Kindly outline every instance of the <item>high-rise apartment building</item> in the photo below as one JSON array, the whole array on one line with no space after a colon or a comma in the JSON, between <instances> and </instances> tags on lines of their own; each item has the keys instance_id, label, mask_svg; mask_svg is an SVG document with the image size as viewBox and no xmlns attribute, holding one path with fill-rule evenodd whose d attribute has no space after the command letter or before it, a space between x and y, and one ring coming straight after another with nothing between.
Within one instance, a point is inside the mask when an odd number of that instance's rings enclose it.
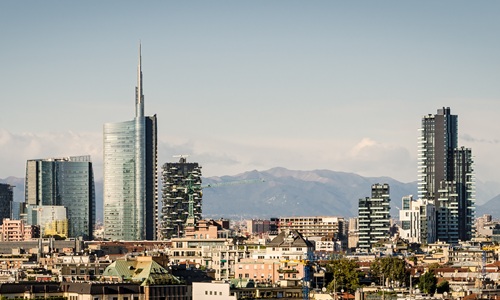
<instances>
[{"instance_id":1,"label":"high-rise apartment building","mask_svg":"<svg viewBox=\"0 0 500 300\"><path fill-rule=\"evenodd\" d=\"M162 192L162 209L161 234L163 239L169 239L173 237L183 237L187 223L190 218L195 222L201 219L202 211L201 169L201 166L197 163L188 163L185 156L181 156L179 162L175 163L167 163L163 165L162 178L163 185Z\"/></svg>"},{"instance_id":2,"label":"high-rise apartment building","mask_svg":"<svg viewBox=\"0 0 500 300\"><path fill-rule=\"evenodd\" d=\"M158 215L157 148L157 121L156 116L144 116L144 101L142 75L141 50L139 46L139 57L135 105L135 116L133 120L117 123L105 123L104 129L104 238L112 240L156 240L156 235Z\"/></svg>"},{"instance_id":3,"label":"high-rise apartment building","mask_svg":"<svg viewBox=\"0 0 500 300\"><path fill-rule=\"evenodd\" d=\"M473 159L471 150L463 147L458 148L458 116L451 114L450 108L442 108L434 115L429 114L422 118L421 135L419 139L418 190L419 199L428 200L436 206L436 239L442 241L454 244L461 240L470 240L474 232L473 228L475 209L475 181L473 169ZM435 241L429 240L421 242L431 243Z\"/></svg>"},{"instance_id":4,"label":"high-rise apartment building","mask_svg":"<svg viewBox=\"0 0 500 300\"><path fill-rule=\"evenodd\" d=\"M2 224L3 219L10 218L11 218L12 211L13 193L13 186L6 184L0 183L0 224Z\"/></svg>"},{"instance_id":5,"label":"high-rise apartment building","mask_svg":"<svg viewBox=\"0 0 500 300\"><path fill-rule=\"evenodd\" d=\"M25 190L25 204L30 207L57 206L64 206L67 212L68 226L68 237L82 237L87 240L93 239L93 229L95 221L95 194L93 168L90 156L74 156L72 157L28 160L26 167Z\"/></svg>"},{"instance_id":6,"label":"high-rise apartment building","mask_svg":"<svg viewBox=\"0 0 500 300\"><path fill-rule=\"evenodd\" d=\"M362 251L369 251L373 245L384 239L389 238L390 222L390 189L388 184L377 184L372 184L371 191L371 197L366 197L362 199L359 199L359 208L358 219L359 237L358 248Z\"/></svg>"}]
</instances>

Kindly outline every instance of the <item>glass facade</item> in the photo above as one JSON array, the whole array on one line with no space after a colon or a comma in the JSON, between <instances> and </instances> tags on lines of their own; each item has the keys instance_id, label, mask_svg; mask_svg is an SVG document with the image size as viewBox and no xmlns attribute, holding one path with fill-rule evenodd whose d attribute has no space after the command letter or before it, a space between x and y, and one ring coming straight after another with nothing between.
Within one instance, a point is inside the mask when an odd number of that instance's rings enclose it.
<instances>
[{"instance_id":1,"label":"glass facade","mask_svg":"<svg viewBox=\"0 0 500 300\"><path fill-rule=\"evenodd\" d=\"M68 226L68 237L82 237L87 240L92 239L93 235L93 228L95 220L95 193L93 169L90 156L75 156L75 157L48 159L28 160L26 170L26 181L25 188L26 204L30 207L60 206L65 208L67 212Z\"/></svg>"},{"instance_id":2,"label":"glass facade","mask_svg":"<svg viewBox=\"0 0 500 300\"><path fill-rule=\"evenodd\" d=\"M0 224L2 224L4 218L11 218L12 211L13 193L13 186L12 186L8 184L4 184L0 183Z\"/></svg>"},{"instance_id":3,"label":"glass facade","mask_svg":"<svg viewBox=\"0 0 500 300\"><path fill-rule=\"evenodd\" d=\"M139 52L138 85L136 89L136 115L134 120L117 123L108 123L104 125L104 238L110 240L155 240L158 219L157 186L157 133L156 116L144 116L144 96L142 92L142 81L141 60Z\"/></svg>"},{"instance_id":4,"label":"glass facade","mask_svg":"<svg viewBox=\"0 0 500 300\"><path fill-rule=\"evenodd\" d=\"M136 205L135 182L136 177L135 170L135 121L128 121L119 123L109 123L104 125L104 216L105 238L113 240L135 240L138 228L136 228L136 216L134 213L137 209Z\"/></svg>"}]
</instances>

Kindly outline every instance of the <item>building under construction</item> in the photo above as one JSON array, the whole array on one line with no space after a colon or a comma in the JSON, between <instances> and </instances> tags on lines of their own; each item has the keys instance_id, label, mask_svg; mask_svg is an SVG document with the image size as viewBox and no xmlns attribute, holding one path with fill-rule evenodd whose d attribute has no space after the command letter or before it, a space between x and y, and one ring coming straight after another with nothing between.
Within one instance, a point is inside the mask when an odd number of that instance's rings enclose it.
<instances>
[{"instance_id":1,"label":"building under construction","mask_svg":"<svg viewBox=\"0 0 500 300\"><path fill-rule=\"evenodd\" d=\"M197 163L188 163L185 156L180 156L179 162L175 163L167 163L162 166L162 180L163 184L162 191L162 214L160 228L160 234L163 239L169 239L173 237L183 237L188 218L195 222L201 219L202 211L201 166Z\"/></svg>"}]
</instances>

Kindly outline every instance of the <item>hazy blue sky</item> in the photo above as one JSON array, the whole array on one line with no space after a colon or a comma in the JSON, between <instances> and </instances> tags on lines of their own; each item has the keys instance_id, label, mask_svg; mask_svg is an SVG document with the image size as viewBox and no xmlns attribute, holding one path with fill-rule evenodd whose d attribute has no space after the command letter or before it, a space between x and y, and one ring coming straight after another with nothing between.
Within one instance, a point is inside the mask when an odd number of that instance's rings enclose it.
<instances>
[{"instance_id":1,"label":"hazy blue sky","mask_svg":"<svg viewBox=\"0 0 500 300\"><path fill-rule=\"evenodd\" d=\"M201 162L205 176L235 174L254 169L263 170L277 166L300 170L328 169L372 176L390 176L403 181L416 181L417 136L422 115L436 112L439 107L448 106L459 116L459 144L474 149L477 180L500 182L499 114L500 110L500 1L373 1L41 1L0 1L0 73L2 108L0 120L0 177L24 176L26 159L90 154L96 166L96 177L102 177L102 128L104 123L133 119L138 43L142 41L146 115L157 114L159 125L159 164L175 160L172 155L189 154L189 160Z\"/></svg>"}]
</instances>

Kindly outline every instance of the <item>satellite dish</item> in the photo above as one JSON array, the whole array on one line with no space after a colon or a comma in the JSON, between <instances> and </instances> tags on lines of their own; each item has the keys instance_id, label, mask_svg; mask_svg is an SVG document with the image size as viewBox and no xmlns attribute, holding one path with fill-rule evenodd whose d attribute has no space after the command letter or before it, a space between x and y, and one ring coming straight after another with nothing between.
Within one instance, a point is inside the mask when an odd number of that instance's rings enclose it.
<instances>
[{"instance_id":1,"label":"satellite dish","mask_svg":"<svg viewBox=\"0 0 500 300\"><path fill-rule=\"evenodd\" d=\"M323 287L322 290L322 292L326 292L326 287Z\"/></svg>"}]
</instances>

